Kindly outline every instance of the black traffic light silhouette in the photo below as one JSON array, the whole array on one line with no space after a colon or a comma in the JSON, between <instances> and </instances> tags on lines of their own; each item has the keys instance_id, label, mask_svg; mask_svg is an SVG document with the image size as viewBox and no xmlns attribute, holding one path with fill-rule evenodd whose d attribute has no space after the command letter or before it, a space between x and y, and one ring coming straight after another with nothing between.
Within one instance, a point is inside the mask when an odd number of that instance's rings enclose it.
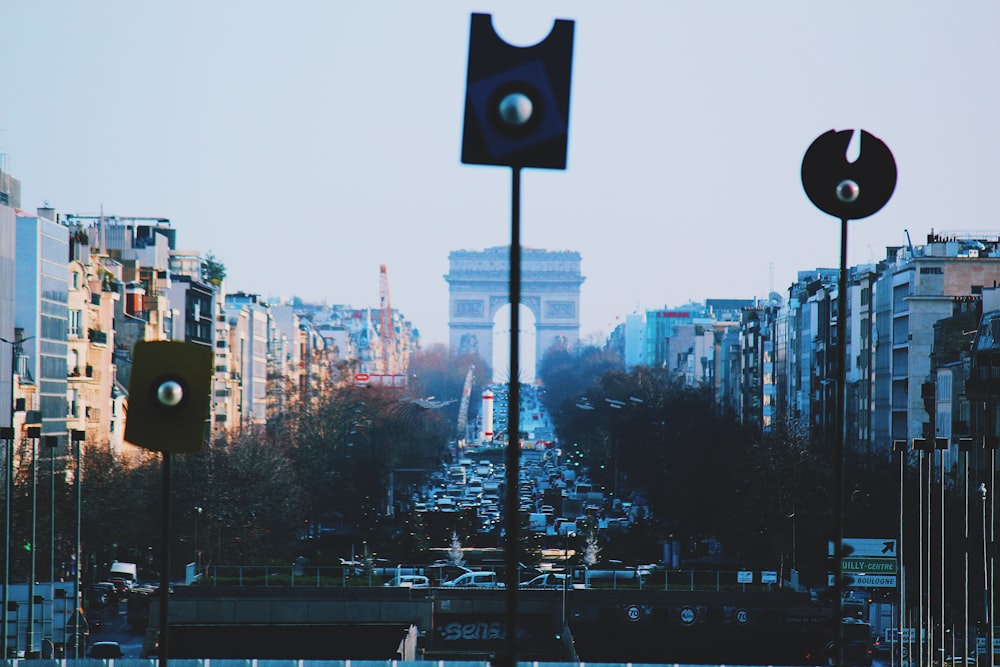
<instances>
[{"instance_id":1,"label":"black traffic light silhouette","mask_svg":"<svg viewBox=\"0 0 1000 667\"><path fill-rule=\"evenodd\" d=\"M150 450L177 453L195 452L203 448L209 409L214 352L211 347L194 343L173 341L139 341L134 348L124 440Z\"/></svg>"},{"instance_id":2,"label":"black traffic light silhouette","mask_svg":"<svg viewBox=\"0 0 1000 667\"><path fill-rule=\"evenodd\" d=\"M897 178L897 168L891 152L885 143L867 131L861 130L859 157L853 162L848 162L846 154L854 130L829 130L815 139L807 150L801 165L801 179L805 192L814 205L824 212L843 220L854 220L868 217L882 208L888 201L893 193Z\"/></svg>"},{"instance_id":3,"label":"black traffic light silhouette","mask_svg":"<svg viewBox=\"0 0 1000 667\"><path fill-rule=\"evenodd\" d=\"M517 47L504 42L494 30L491 14L473 13L471 17L464 130L461 161L466 164L565 169L567 152L574 23L568 20L557 20L548 36L533 47Z\"/></svg>"}]
</instances>

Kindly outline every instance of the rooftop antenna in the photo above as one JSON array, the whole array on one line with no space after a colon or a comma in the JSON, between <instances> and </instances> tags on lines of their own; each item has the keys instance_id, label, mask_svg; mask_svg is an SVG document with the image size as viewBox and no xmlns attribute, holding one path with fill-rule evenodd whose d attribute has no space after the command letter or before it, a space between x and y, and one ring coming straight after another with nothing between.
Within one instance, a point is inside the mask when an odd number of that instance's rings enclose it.
<instances>
[{"instance_id":1,"label":"rooftop antenna","mask_svg":"<svg viewBox=\"0 0 1000 667\"><path fill-rule=\"evenodd\" d=\"M100 205L100 213L98 235L98 251L102 256L106 250L105 233L105 222L103 208L103 202Z\"/></svg>"}]
</instances>

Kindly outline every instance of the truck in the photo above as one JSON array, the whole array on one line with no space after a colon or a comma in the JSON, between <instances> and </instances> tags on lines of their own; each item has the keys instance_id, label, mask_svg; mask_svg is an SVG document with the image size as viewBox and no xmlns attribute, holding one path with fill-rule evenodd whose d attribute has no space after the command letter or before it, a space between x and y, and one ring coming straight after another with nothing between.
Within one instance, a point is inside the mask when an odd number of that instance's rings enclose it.
<instances>
[{"instance_id":1,"label":"truck","mask_svg":"<svg viewBox=\"0 0 1000 667\"><path fill-rule=\"evenodd\" d=\"M114 561L111 565L109 571L109 578L120 578L125 580L127 588L131 589L138 583L137 568L137 564L128 562Z\"/></svg>"}]
</instances>

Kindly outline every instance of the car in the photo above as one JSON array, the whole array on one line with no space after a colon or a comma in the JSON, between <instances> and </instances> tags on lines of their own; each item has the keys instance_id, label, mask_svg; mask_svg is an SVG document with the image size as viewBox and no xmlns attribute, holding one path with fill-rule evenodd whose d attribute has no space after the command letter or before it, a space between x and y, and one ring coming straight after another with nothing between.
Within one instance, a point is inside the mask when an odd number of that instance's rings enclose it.
<instances>
[{"instance_id":1,"label":"car","mask_svg":"<svg viewBox=\"0 0 1000 667\"><path fill-rule=\"evenodd\" d=\"M430 588L430 583L429 578L423 575L404 574L394 577L385 583L383 586L390 587Z\"/></svg>"},{"instance_id":2,"label":"car","mask_svg":"<svg viewBox=\"0 0 1000 667\"><path fill-rule=\"evenodd\" d=\"M424 568L424 572L432 582L432 586L441 584L446 581L453 579L472 570L462 565L458 565L446 560L439 560Z\"/></svg>"},{"instance_id":3,"label":"car","mask_svg":"<svg viewBox=\"0 0 1000 667\"><path fill-rule=\"evenodd\" d=\"M566 574L549 572L538 575L530 580L520 584L521 588L535 588L562 589L567 585Z\"/></svg>"},{"instance_id":4,"label":"car","mask_svg":"<svg viewBox=\"0 0 1000 667\"><path fill-rule=\"evenodd\" d=\"M120 658L124 657L124 653L119 643L115 641L100 641L93 644L87 653L87 657L104 659L115 658Z\"/></svg>"},{"instance_id":5,"label":"car","mask_svg":"<svg viewBox=\"0 0 1000 667\"><path fill-rule=\"evenodd\" d=\"M123 599L127 594L130 587L126 579L119 577L110 577L107 581L113 584L116 593L119 599Z\"/></svg>"},{"instance_id":6,"label":"car","mask_svg":"<svg viewBox=\"0 0 1000 667\"><path fill-rule=\"evenodd\" d=\"M445 582L441 585L448 587L496 588L504 588L504 583L498 579L497 572L491 571L471 571L463 574L454 579Z\"/></svg>"},{"instance_id":7,"label":"car","mask_svg":"<svg viewBox=\"0 0 1000 667\"><path fill-rule=\"evenodd\" d=\"M118 595L114 584L107 582L99 582L92 585L88 592L88 601L92 608L103 608L116 603L118 599Z\"/></svg>"}]
</instances>

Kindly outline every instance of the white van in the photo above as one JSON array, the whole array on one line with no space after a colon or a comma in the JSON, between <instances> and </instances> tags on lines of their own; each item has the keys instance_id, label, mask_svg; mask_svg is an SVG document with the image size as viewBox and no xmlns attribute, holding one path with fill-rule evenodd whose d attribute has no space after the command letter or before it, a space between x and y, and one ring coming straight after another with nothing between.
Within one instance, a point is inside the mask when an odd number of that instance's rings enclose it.
<instances>
[{"instance_id":1,"label":"white van","mask_svg":"<svg viewBox=\"0 0 1000 667\"><path fill-rule=\"evenodd\" d=\"M474 571L465 573L453 580L447 581L441 585L451 587L497 588L502 588L505 586L503 582L498 580L496 572L490 571Z\"/></svg>"},{"instance_id":2,"label":"white van","mask_svg":"<svg viewBox=\"0 0 1000 667\"><path fill-rule=\"evenodd\" d=\"M383 585L389 587L429 588L430 584L429 578L423 575L408 574L405 574L394 577Z\"/></svg>"}]
</instances>

